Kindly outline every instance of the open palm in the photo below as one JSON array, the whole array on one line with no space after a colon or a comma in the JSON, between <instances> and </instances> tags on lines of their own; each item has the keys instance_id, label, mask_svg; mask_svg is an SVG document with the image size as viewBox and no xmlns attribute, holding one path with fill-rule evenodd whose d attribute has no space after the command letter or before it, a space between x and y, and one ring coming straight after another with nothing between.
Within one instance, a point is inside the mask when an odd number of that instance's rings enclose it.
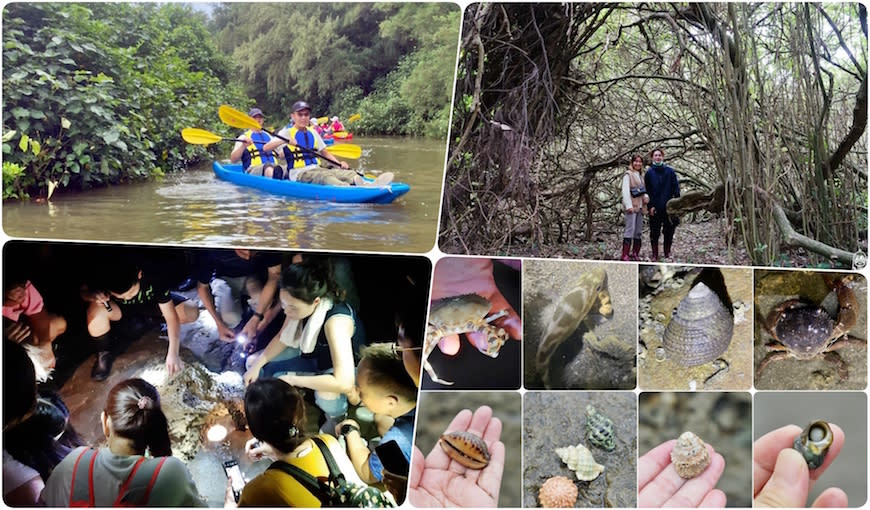
<instances>
[{"instance_id":1,"label":"open palm","mask_svg":"<svg viewBox=\"0 0 870 510\"><path fill-rule=\"evenodd\" d=\"M503 423L497 418L493 418L491 408L483 405L473 413L466 409L457 414L445 432L467 431L482 437L488 446L491 456L489 464L482 470L469 469L450 459L437 443L425 460L421 451L415 446L412 458L412 465L410 474L409 495L411 503L418 507L497 507L504 466L505 454L505 445L499 440Z\"/></svg>"}]
</instances>

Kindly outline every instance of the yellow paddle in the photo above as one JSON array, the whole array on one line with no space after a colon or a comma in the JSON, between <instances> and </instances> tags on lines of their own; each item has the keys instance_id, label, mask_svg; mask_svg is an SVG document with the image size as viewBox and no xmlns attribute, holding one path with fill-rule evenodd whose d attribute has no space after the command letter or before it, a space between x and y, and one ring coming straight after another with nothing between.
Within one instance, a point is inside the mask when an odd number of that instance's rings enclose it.
<instances>
[{"instance_id":1,"label":"yellow paddle","mask_svg":"<svg viewBox=\"0 0 870 510\"><path fill-rule=\"evenodd\" d=\"M350 124L356 121L361 119L361 115L358 113L357 113L350 116L347 121L347 124Z\"/></svg>"},{"instance_id":2,"label":"yellow paddle","mask_svg":"<svg viewBox=\"0 0 870 510\"><path fill-rule=\"evenodd\" d=\"M319 125L323 125L328 122L329 118L327 117L320 117L316 119Z\"/></svg>"},{"instance_id":3,"label":"yellow paddle","mask_svg":"<svg viewBox=\"0 0 870 510\"><path fill-rule=\"evenodd\" d=\"M256 120L242 112L227 105L221 105L219 108L219 116L222 121L230 126L242 129L262 129ZM337 166L341 166L340 162L319 152L297 146L301 151L312 153L325 160ZM290 143L290 141L286 138L270 131L264 130L271 135ZM355 169L350 169L364 178L369 177L362 172Z\"/></svg>"},{"instance_id":4,"label":"yellow paddle","mask_svg":"<svg viewBox=\"0 0 870 510\"><path fill-rule=\"evenodd\" d=\"M223 141L240 141L232 138L225 138L205 130L196 128L184 128L181 133L184 140L189 143L199 145L208 145ZM349 159L359 159L361 156L361 147L351 144L341 144L330 148L330 153L337 156Z\"/></svg>"}]
</instances>

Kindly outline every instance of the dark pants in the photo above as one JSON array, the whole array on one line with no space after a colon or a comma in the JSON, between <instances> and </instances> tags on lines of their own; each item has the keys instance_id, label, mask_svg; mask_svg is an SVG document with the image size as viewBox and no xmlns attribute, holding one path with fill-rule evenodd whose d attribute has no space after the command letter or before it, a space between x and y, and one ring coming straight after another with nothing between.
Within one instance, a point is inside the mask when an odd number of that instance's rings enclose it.
<instances>
[{"instance_id":1,"label":"dark pants","mask_svg":"<svg viewBox=\"0 0 870 510\"><path fill-rule=\"evenodd\" d=\"M671 221L670 217L668 215L657 212L657 214L649 217L650 233L651 246L657 246L660 233L664 230L664 243L668 252L671 245L676 227Z\"/></svg>"}]
</instances>

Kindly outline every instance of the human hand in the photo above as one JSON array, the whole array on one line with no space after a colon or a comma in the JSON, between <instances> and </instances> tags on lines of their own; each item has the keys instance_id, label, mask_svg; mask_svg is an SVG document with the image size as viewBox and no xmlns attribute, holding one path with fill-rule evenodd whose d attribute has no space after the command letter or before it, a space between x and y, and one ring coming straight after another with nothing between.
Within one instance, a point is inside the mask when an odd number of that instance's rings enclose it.
<instances>
[{"instance_id":1,"label":"human hand","mask_svg":"<svg viewBox=\"0 0 870 510\"><path fill-rule=\"evenodd\" d=\"M216 321L217 328L219 335L220 340L226 342L230 342L235 341L235 335L232 329L227 326L222 320Z\"/></svg>"},{"instance_id":2,"label":"human hand","mask_svg":"<svg viewBox=\"0 0 870 510\"><path fill-rule=\"evenodd\" d=\"M501 420L492 417L492 409L487 406L482 406L473 413L466 409L459 412L447 427L447 432L467 431L482 437L488 446L491 456L489 464L483 470L475 470L467 468L449 458L437 443L432 450L424 459L421 451L415 445L412 457L408 493L410 502L417 507L491 507L497 506L504 467L505 455L505 445L499 440L502 428Z\"/></svg>"},{"instance_id":3,"label":"human hand","mask_svg":"<svg viewBox=\"0 0 870 510\"><path fill-rule=\"evenodd\" d=\"M245 336L245 346L246 347L256 338L257 332L257 327L260 321L259 317L254 314L247 322L240 333L240 334Z\"/></svg>"},{"instance_id":4,"label":"human hand","mask_svg":"<svg viewBox=\"0 0 870 510\"><path fill-rule=\"evenodd\" d=\"M492 259L484 258L446 258L439 261L435 269L435 275L432 293L432 300L472 293L480 295L490 301L491 305L490 311L507 310L508 316L493 321L508 333L510 337L518 340L522 338L522 323L519 316L499 290L494 280ZM439 347L444 354L455 355L460 349L459 334L444 336L439 342ZM486 350L486 333L465 333L469 341L480 350Z\"/></svg>"},{"instance_id":5,"label":"human hand","mask_svg":"<svg viewBox=\"0 0 870 510\"><path fill-rule=\"evenodd\" d=\"M338 438L341 434L341 428L346 424L354 426L359 430L360 426L358 422L352 419L346 419L336 424L334 431L334 435Z\"/></svg>"},{"instance_id":6,"label":"human hand","mask_svg":"<svg viewBox=\"0 0 870 510\"><path fill-rule=\"evenodd\" d=\"M262 442L255 438L251 438L246 442L244 450L248 457L254 462L263 458L270 458L275 459L279 457L279 456L271 447L268 443Z\"/></svg>"},{"instance_id":7,"label":"human hand","mask_svg":"<svg viewBox=\"0 0 870 510\"><path fill-rule=\"evenodd\" d=\"M243 383L247 386L254 382L259 378L259 374L263 364L256 363L247 370L243 376Z\"/></svg>"},{"instance_id":8,"label":"human hand","mask_svg":"<svg viewBox=\"0 0 870 510\"><path fill-rule=\"evenodd\" d=\"M349 167L348 163L344 162L345 161L340 161L340 167L343 169L349 169Z\"/></svg>"},{"instance_id":9,"label":"human hand","mask_svg":"<svg viewBox=\"0 0 870 510\"><path fill-rule=\"evenodd\" d=\"M845 442L845 435L841 428L833 424L829 424L833 433L833 441L822 465L810 471L803 456L792 448L795 437L801 433L802 429L795 425L789 425L770 432L756 440L753 446L753 475L755 491L754 507L806 507L809 492L816 480L820 477L839 454ZM848 507L848 497L841 488L828 488L820 494L812 504L814 508Z\"/></svg>"},{"instance_id":10,"label":"human hand","mask_svg":"<svg viewBox=\"0 0 870 510\"><path fill-rule=\"evenodd\" d=\"M649 207L649 216L654 216L655 214L655 207Z\"/></svg>"},{"instance_id":11,"label":"human hand","mask_svg":"<svg viewBox=\"0 0 870 510\"><path fill-rule=\"evenodd\" d=\"M177 353L168 353L166 359L165 365L168 376L171 377L177 374L182 370L184 365Z\"/></svg>"},{"instance_id":12,"label":"human hand","mask_svg":"<svg viewBox=\"0 0 870 510\"><path fill-rule=\"evenodd\" d=\"M680 477L671 463L670 454L677 440L670 440L654 448L638 459L638 507L682 507L686 508L707 507L725 507L726 495L720 490L714 488L724 470L725 464L724 458L709 445L705 445L711 456L710 465L697 477L687 480Z\"/></svg>"},{"instance_id":13,"label":"human hand","mask_svg":"<svg viewBox=\"0 0 870 510\"><path fill-rule=\"evenodd\" d=\"M232 482L228 477L227 481L225 493L224 508L237 508L238 504L235 500L234 492L232 486Z\"/></svg>"},{"instance_id":14,"label":"human hand","mask_svg":"<svg viewBox=\"0 0 870 510\"><path fill-rule=\"evenodd\" d=\"M16 343L20 343L26 340L31 334L30 328L26 323L20 322L11 322L4 328L4 337Z\"/></svg>"}]
</instances>

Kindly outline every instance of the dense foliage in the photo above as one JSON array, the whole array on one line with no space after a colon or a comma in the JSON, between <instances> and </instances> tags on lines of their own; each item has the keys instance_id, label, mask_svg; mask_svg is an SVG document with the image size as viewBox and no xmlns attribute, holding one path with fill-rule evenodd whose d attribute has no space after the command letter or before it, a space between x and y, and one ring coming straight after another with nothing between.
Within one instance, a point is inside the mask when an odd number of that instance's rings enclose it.
<instances>
[{"instance_id":1,"label":"dense foliage","mask_svg":"<svg viewBox=\"0 0 870 510\"><path fill-rule=\"evenodd\" d=\"M448 124L461 10L455 4L433 3L420 4L408 3L324 3L288 4L284 3L222 4L214 14L219 47L240 65L239 76L249 93L265 111L276 113L283 120L289 118L289 107L302 97L314 106L316 116L337 115L344 119L358 112L362 119L353 125L354 132L399 135L446 136Z\"/></svg>"},{"instance_id":2,"label":"dense foliage","mask_svg":"<svg viewBox=\"0 0 870 510\"><path fill-rule=\"evenodd\" d=\"M465 13L441 231L441 248L450 252L552 256L566 253L571 247L622 234L621 178L633 152L647 156L654 147L663 146L669 163L677 170L684 196L668 204L668 212L685 215L684 221L711 221L729 254L717 263L733 262L742 252L758 265L785 264L788 251L814 254L810 264L850 266L855 251L867 249L867 12L859 3L798 3L472 4Z\"/></svg>"},{"instance_id":3,"label":"dense foliage","mask_svg":"<svg viewBox=\"0 0 870 510\"><path fill-rule=\"evenodd\" d=\"M50 181L76 189L148 177L183 168L203 150L180 142L179 129L192 125L208 127L216 124L215 111L220 103L244 102L240 87L229 85L231 62L215 48L203 17L184 4L68 4L8 3L3 12L3 120L4 198L43 191Z\"/></svg>"},{"instance_id":4,"label":"dense foliage","mask_svg":"<svg viewBox=\"0 0 870 510\"><path fill-rule=\"evenodd\" d=\"M160 3L10 3L3 10L3 198L23 198L31 194L45 194L50 182L74 190L156 176L182 168L206 155L204 147L182 143L178 132L187 126L228 133L215 114L220 103L246 110L255 103L271 114L270 122L280 123L289 118L289 105L302 96L315 106L317 115L360 116L351 128L358 133L442 136L447 135L460 15L458 6L451 4L300 4L234 3L218 5L210 17L186 4Z\"/></svg>"}]
</instances>

